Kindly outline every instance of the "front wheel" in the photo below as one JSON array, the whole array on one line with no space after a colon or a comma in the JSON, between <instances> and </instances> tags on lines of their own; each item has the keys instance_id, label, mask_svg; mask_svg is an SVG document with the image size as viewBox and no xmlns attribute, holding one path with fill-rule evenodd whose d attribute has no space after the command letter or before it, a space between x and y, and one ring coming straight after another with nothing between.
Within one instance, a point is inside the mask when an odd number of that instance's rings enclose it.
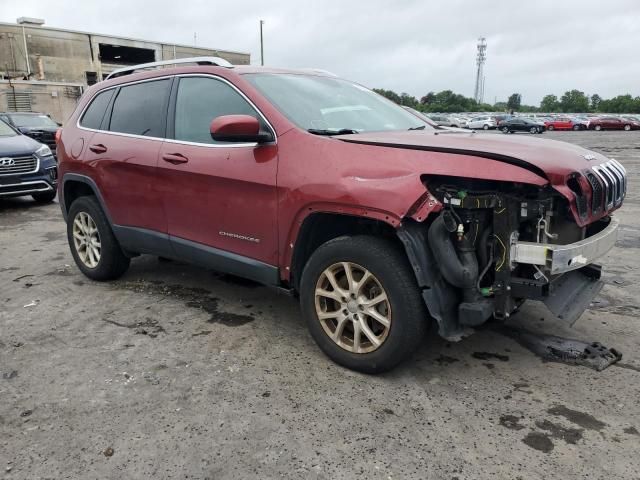
<instances>
[{"instance_id":1,"label":"front wheel","mask_svg":"<svg viewBox=\"0 0 640 480\"><path fill-rule=\"evenodd\" d=\"M501 129L504 134L508 134L509 132L509 128L505 126L506 127L504 127Z\"/></svg>"},{"instance_id":2,"label":"front wheel","mask_svg":"<svg viewBox=\"0 0 640 480\"><path fill-rule=\"evenodd\" d=\"M631 129L631 125L627 125L629 124L625 125L624 126L624 130L626 131L630 131Z\"/></svg>"},{"instance_id":3,"label":"front wheel","mask_svg":"<svg viewBox=\"0 0 640 480\"><path fill-rule=\"evenodd\" d=\"M303 271L300 290L301 307L312 336L324 353L337 363L351 369L367 373L377 373L389 370L410 356L424 336L429 318L412 270L404 252L392 242L371 236L343 236L330 241L319 247L312 255Z\"/></svg>"},{"instance_id":4,"label":"front wheel","mask_svg":"<svg viewBox=\"0 0 640 480\"><path fill-rule=\"evenodd\" d=\"M552 125L548 125L547 128L548 131L553 131L555 127Z\"/></svg>"},{"instance_id":5,"label":"front wheel","mask_svg":"<svg viewBox=\"0 0 640 480\"><path fill-rule=\"evenodd\" d=\"M484 126L483 124L483 129L486 130L488 130L490 128L489 125L485 124Z\"/></svg>"},{"instance_id":6,"label":"front wheel","mask_svg":"<svg viewBox=\"0 0 640 480\"><path fill-rule=\"evenodd\" d=\"M95 197L91 196L82 196L75 200L70 207L67 222L67 239L75 262L84 275L92 279L101 281L115 279L124 274L129 267L130 259L124 255L120 246L112 231L107 219Z\"/></svg>"},{"instance_id":7,"label":"front wheel","mask_svg":"<svg viewBox=\"0 0 640 480\"><path fill-rule=\"evenodd\" d=\"M539 130L535 127L531 127L530 130L529 130L531 134L536 134L538 131Z\"/></svg>"},{"instance_id":8,"label":"front wheel","mask_svg":"<svg viewBox=\"0 0 640 480\"><path fill-rule=\"evenodd\" d=\"M575 131L579 131L581 129L580 125L573 125L572 129Z\"/></svg>"},{"instance_id":9,"label":"front wheel","mask_svg":"<svg viewBox=\"0 0 640 480\"><path fill-rule=\"evenodd\" d=\"M603 128L599 125L596 125L594 128L594 130L599 131L603 130L601 129Z\"/></svg>"}]
</instances>

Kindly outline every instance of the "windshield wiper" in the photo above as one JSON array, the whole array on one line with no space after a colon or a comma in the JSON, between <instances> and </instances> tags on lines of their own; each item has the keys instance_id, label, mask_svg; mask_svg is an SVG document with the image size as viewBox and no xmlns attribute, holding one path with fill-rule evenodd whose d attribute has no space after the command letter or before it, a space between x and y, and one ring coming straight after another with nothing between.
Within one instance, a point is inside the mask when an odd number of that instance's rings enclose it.
<instances>
[{"instance_id":1,"label":"windshield wiper","mask_svg":"<svg viewBox=\"0 0 640 480\"><path fill-rule=\"evenodd\" d=\"M408 131L423 130L426 128L426 125L421 125L423 126L411 127L408 130Z\"/></svg>"},{"instance_id":2,"label":"windshield wiper","mask_svg":"<svg viewBox=\"0 0 640 480\"><path fill-rule=\"evenodd\" d=\"M314 128L306 130L310 133L317 135L323 135L330 136L337 135L356 134L360 132L352 129L345 129L347 128L335 130L323 129L312 129Z\"/></svg>"}]
</instances>

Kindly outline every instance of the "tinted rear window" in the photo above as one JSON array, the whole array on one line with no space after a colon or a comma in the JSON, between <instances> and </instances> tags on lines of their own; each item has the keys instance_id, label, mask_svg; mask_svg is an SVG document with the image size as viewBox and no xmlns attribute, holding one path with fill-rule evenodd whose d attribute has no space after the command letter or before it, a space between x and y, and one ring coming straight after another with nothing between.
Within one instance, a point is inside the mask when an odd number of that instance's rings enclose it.
<instances>
[{"instance_id":1,"label":"tinted rear window","mask_svg":"<svg viewBox=\"0 0 640 480\"><path fill-rule=\"evenodd\" d=\"M164 137L167 107L167 100L170 81L166 80L151 81L122 87L115 99L109 129L111 131L153 137Z\"/></svg>"},{"instance_id":2,"label":"tinted rear window","mask_svg":"<svg viewBox=\"0 0 640 480\"><path fill-rule=\"evenodd\" d=\"M80 125L87 128L95 129L99 129L101 125L107 107L115 90L111 88L110 90L104 91L95 96L93 100L85 112L80 122Z\"/></svg>"}]
</instances>

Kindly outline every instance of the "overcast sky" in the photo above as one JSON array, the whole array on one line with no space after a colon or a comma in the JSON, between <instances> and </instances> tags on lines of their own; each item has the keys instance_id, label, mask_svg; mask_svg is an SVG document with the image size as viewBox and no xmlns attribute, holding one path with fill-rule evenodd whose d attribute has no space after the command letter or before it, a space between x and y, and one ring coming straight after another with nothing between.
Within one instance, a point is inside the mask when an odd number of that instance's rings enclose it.
<instances>
[{"instance_id":1,"label":"overcast sky","mask_svg":"<svg viewBox=\"0 0 640 480\"><path fill-rule=\"evenodd\" d=\"M427 92L448 89L473 97L477 37L487 37L487 48L485 101L504 100L513 92L521 93L525 104L538 104L544 94L553 93L559 96L568 89L577 88L588 94L597 93L604 97L627 93L640 96L640 0L540 0L532 1L504 0L488 2L465 0L353 0L349 1L255 0L22 0L18 1L0 0L0 21L13 22L20 16L42 17L49 26L191 45L196 31L198 46L250 52L254 63L259 63L259 19L264 19L265 63L271 66L322 68L372 87L386 88L420 97Z\"/></svg>"}]
</instances>

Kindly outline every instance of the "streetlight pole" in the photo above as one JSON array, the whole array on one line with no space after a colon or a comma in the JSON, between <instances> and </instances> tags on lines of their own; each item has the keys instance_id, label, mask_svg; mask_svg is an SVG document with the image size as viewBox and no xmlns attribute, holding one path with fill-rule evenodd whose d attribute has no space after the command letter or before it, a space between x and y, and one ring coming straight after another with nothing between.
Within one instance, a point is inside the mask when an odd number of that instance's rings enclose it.
<instances>
[{"instance_id":1,"label":"streetlight pole","mask_svg":"<svg viewBox=\"0 0 640 480\"><path fill-rule=\"evenodd\" d=\"M260 43L261 61L261 65L264 66L264 57L263 38L263 28L264 20L260 20Z\"/></svg>"}]
</instances>

